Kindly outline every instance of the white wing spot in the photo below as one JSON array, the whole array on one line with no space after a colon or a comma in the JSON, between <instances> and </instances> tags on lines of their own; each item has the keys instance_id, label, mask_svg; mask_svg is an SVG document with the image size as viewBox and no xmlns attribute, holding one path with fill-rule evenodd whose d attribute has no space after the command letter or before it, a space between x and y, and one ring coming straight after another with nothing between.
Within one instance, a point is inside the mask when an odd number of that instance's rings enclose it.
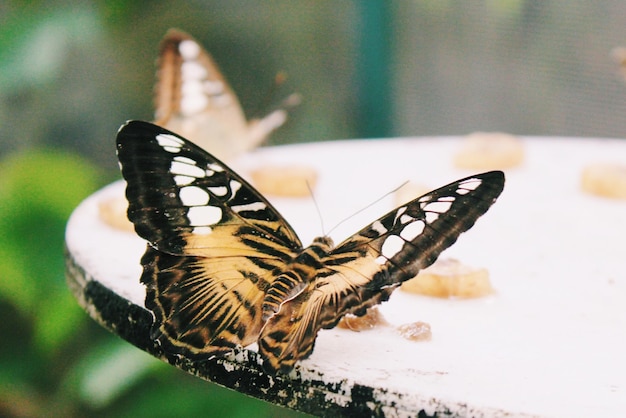
<instances>
[{"instance_id":1,"label":"white wing spot","mask_svg":"<svg viewBox=\"0 0 626 418\"><path fill-rule=\"evenodd\" d=\"M200 227L196 227L193 229L193 233L199 235L207 235L211 233L212 233L212 228L207 226L198 226Z\"/></svg>"},{"instance_id":2,"label":"white wing spot","mask_svg":"<svg viewBox=\"0 0 626 418\"><path fill-rule=\"evenodd\" d=\"M222 211L219 207L209 206L193 206L188 209L187 213L187 217L191 226L204 226L217 224L221 220L222 216Z\"/></svg>"},{"instance_id":3,"label":"white wing spot","mask_svg":"<svg viewBox=\"0 0 626 418\"><path fill-rule=\"evenodd\" d=\"M158 143L162 148L171 153L177 153L181 151L183 143L180 139L172 135L168 134L159 134L155 137Z\"/></svg>"},{"instance_id":4,"label":"white wing spot","mask_svg":"<svg viewBox=\"0 0 626 418\"><path fill-rule=\"evenodd\" d=\"M390 259L400 252L403 247L405 242L400 236L394 235L390 235L384 242L381 248L382 255L388 259Z\"/></svg>"},{"instance_id":5,"label":"white wing spot","mask_svg":"<svg viewBox=\"0 0 626 418\"><path fill-rule=\"evenodd\" d=\"M407 208L406 206L402 206L397 209L396 214L394 220L394 224L395 224L400 216L405 212Z\"/></svg>"},{"instance_id":6,"label":"white wing spot","mask_svg":"<svg viewBox=\"0 0 626 418\"><path fill-rule=\"evenodd\" d=\"M382 224L379 220L378 220L371 224L371 228L375 231L380 235L382 235L388 232L388 231Z\"/></svg>"},{"instance_id":7,"label":"white wing spot","mask_svg":"<svg viewBox=\"0 0 626 418\"><path fill-rule=\"evenodd\" d=\"M482 183L482 179L471 178L459 184L457 189L456 192L461 195L463 195L467 194L472 191L476 190Z\"/></svg>"},{"instance_id":8,"label":"white wing spot","mask_svg":"<svg viewBox=\"0 0 626 418\"><path fill-rule=\"evenodd\" d=\"M209 104L209 99L205 96L201 94L189 94L182 97L180 105L180 110L183 115L193 115L205 109Z\"/></svg>"},{"instance_id":9,"label":"white wing spot","mask_svg":"<svg viewBox=\"0 0 626 418\"><path fill-rule=\"evenodd\" d=\"M197 94L201 94L202 88L202 82L199 80L194 80L196 79L192 80L187 80L182 83L181 88L181 94L184 96L192 95Z\"/></svg>"},{"instance_id":10,"label":"white wing spot","mask_svg":"<svg viewBox=\"0 0 626 418\"><path fill-rule=\"evenodd\" d=\"M408 241L412 241L421 234L424 230L425 226L424 222L420 220L421 221L416 221L409 224L405 227L403 229L400 233L400 237Z\"/></svg>"},{"instance_id":11,"label":"white wing spot","mask_svg":"<svg viewBox=\"0 0 626 418\"><path fill-rule=\"evenodd\" d=\"M377 257L374 261L376 264L383 265L388 261L388 259L381 255L382 256Z\"/></svg>"},{"instance_id":12,"label":"white wing spot","mask_svg":"<svg viewBox=\"0 0 626 418\"><path fill-rule=\"evenodd\" d=\"M179 156L181 155L173 157L173 160L176 161L183 163L194 165L196 165L196 163L193 159L183 156Z\"/></svg>"},{"instance_id":13,"label":"white wing spot","mask_svg":"<svg viewBox=\"0 0 626 418\"><path fill-rule=\"evenodd\" d=\"M221 197L225 196L228 192L228 188L224 186L216 186L214 187L208 187L208 190L215 195Z\"/></svg>"},{"instance_id":14,"label":"white wing spot","mask_svg":"<svg viewBox=\"0 0 626 418\"><path fill-rule=\"evenodd\" d=\"M437 200L427 204L424 206L423 210L428 211L432 211L440 213L444 213L448 211L452 205L452 202L446 201Z\"/></svg>"},{"instance_id":15,"label":"white wing spot","mask_svg":"<svg viewBox=\"0 0 626 418\"><path fill-rule=\"evenodd\" d=\"M215 163L211 163L206 167L210 170L216 172L223 172L224 170L224 168L220 165Z\"/></svg>"},{"instance_id":16,"label":"white wing spot","mask_svg":"<svg viewBox=\"0 0 626 418\"><path fill-rule=\"evenodd\" d=\"M244 211L259 211L264 210L268 207L262 202L254 202L249 204L233 206L231 208L237 213Z\"/></svg>"},{"instance_id":17,"label":"white wing spot","mask_svg":"<svg viewBox=\"0 0 626 418\"><path fill-rule=\"evenodd\" d=\"M201 48L197 43L191 40L183 40L179 45L178 49L180 54L183 59L190 60L194 60L199 56Z\"/></svg>"},{"instance_id":18,"label":"white wing spot","mask_svg":"<svg viewBox=\"0 0 626 418\"><path fill-rule=\"evenodd\" d=\"M400 218L400 223L402 224L406 224L416 219L408 215L402 215Z\"/></svg>"},{"instance_id":19,"label":"white wing spot","mask_svg":"<svg viewBox=\"0 0 626 418\"><path fill-rule=\"evenodd\" d=\"M237 192L241 187L242 186L241 183L235 180L231 180L230 185L231 192L231 196L235 196L237 193Z\"/></svg>"},{"instance_id":20,"label":"white wing spot","mask_svg":"<svg viewBox=\"0 0 626 418\"><path fill-rule=\"evenodd\" d=\"M201 206L209 204L209 195L206 191L199 187L195 186L187 186L180 189L179 194L182 203L186 206Z\"/></svg>"},{"instance_id":21,"label":"white wing spot","mask_svg":"<svg viewBox=\"0 0 626 418\"><path fill-rule=\"evenodd\" d=\"M182 175L175 175L173 178L177 186L185 186L190 184L197 178L188 176Z\"/></svg>"},{"instance_id":22,"label":"white wing spot","mask_svg":"<svg viewBox=\"0 0 626 418\"><path fill-rule=\"evenodd\" d=\"M173 160L170 166L170 173L176 175L181 175L193 177L198 178L204 178L205 174L204 170L195 165L192 165Z\"/></svg>"},{"instance_id":23,"label":"white wing spot","mask_svg":"<svg viewBox=\"0 0 626 418\"><path fill-rule=\"evenodd\" d=\"M194 60L190 60L182 63L181 68L181 77L183 81L183 84L187 84L187 82L191 82L195 81L198 82L197 86L195 90L200 92L202 89L202 84L198 81L205 79L209 73L207 71L201 64Z\"/></svg>"},{"instance_id":24,"label":"white wing spot","mask_svg":"<svg viewBox=\"0 0 626 418\"><path fill-rule=\"evenodd\" d=\"M426 217L425 215L426 221L429 225L430 224L437 220L439 216L439 214L435 212L426 212Z\"/></svg>"}]
</instances>

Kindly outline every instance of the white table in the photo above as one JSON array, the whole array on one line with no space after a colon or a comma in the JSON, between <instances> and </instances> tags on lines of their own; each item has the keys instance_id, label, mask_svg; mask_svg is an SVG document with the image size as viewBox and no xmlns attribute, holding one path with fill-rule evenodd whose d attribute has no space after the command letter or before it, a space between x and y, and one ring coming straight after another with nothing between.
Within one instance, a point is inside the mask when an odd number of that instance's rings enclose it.
<instances>
[{"instance_id":1,"label":"white table","mask_svg":"<svg viewBox=\"0 0 626 418\"><path fill-rule=\"evenodd\" d=\"M320 331L314 353L287 376L267 376L260 370L255 352L244 350L228 358L196 364L169 358L169 362L200 377L271 402L318 415L345 415L408 416L442 414L454 416L618 416L626 414L626 202L596 197L583 193L578 182L584 165L600 161L626 163L626 140L554 138L523 138L526 154L523 166L508 170L505 191L491 210L442 257L455 257L470 265L488 268L496 294L475 300L443 300L414 295L398 290L380 309L392 325L423 320L432 326L433 338L427 342L411 342L397 335L391 326L356 333L341 329ZM299 163L316 168L320 176L315 192L326 230L408 179L435 188L472 173L452 167L452 157L463 138L440 137L379 140L360 140L263 148L239 159L231 165L242 173L257 166ZM68 281L80 304L105 327L157 357L167 358L147 337L151 316L143 307L145 292L139 280L145 242L133 234L113 229L99 220L98 203L104 199L122 196L125 185L120 180L87 198L75 211L68 224L66 234ZM311 198L288 199L268 197L299 233L305 245L322 232L319 218ZM393 196L349 219L330 234L337 243L392 208Z\"/></svg>"}]
</instances>

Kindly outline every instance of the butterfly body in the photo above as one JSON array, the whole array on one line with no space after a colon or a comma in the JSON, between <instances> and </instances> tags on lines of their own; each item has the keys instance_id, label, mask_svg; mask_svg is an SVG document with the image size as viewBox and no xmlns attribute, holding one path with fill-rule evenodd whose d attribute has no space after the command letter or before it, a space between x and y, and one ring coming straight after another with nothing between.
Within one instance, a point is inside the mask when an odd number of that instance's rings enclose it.
<instances>
[{"instance_id":1,"label":"butterfly body","mask_svg":"<svg viewBox=\"0 0 626 418\"><path fill-rule=\"evenodd\" d=\"M144 268L141 280L147 287L146 306L156 317L151 334L168 352L198 360L207 359L256 342L265 368L271 371L289 372L296 362L311 355L319 329L334 327L345 314L363 315L367 308L387 300L395 288L428 266L489 208L503 189L505 175L497 171L471 176L433 191L391 211L336 246L329 237L318 237L305 249L292 227L264 197L236 173L207 152L169 131L145 122L132 121L123 126L118 134L117 147L123 175L127 181L128 215L136 230L150 244L141 262Z\"/></svg>"}]
</instances>

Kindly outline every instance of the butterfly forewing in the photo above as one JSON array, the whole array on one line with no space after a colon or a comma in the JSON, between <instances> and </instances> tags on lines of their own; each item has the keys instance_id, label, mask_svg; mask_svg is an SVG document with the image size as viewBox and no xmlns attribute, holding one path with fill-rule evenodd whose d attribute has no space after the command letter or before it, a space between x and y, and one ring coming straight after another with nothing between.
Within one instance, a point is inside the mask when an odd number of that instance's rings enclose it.
<instances>
[{"instance_id":1,"label":"butterfly forewing","mask_svg":"<svg viewBox=\"0 0 626 418\"><path fill-rule=\"evenodd\" d=\"M235 254L244 256L254 248L249 242L255 242L267 252L254 251L256 255L264 254L268 257L288 257L281 253L281 249L291 252L301 250L301 243L293 230L272 205L244 180L218 160L198 147L175 134L150 123L131 121L118 132L117 149L123 175L127 182L126 196L129 202L128 216L135 226L136 232L159 250L174 254L213 257Z\"/></svg>"},{"instance_id":2,"label":"butterfly forewing","mask_svg":"<svg viewBox=\"0 0 626 418\"><path fill-rule=\"evenodd\" d=\"M443 250L453 244L461 233L471 228L477 219L488 210L502 191L504 184L503 172L496 171L465 178L424 195L390 212L349 238L319 260L324 267L317 273L306 289L294 298L282 304L279 312L268 320L261 334L259 345L261 353L266 360L266 368L274 370L289 370L297 360L305 358L311 353L317 333L321 328L333 328L346 313L362 315L367 308L386 300L398 285L416 275L418 271L432 264Z\"/></svg>"},{"instance_id":3,"label":"butterfly forewing","mask_svg":"<svg viewBox=\"0 0 626 418\"><path fill-rule=\"evenodd\" d=\"M172 29L165 36L161 43L155 92L155 123L168 129L180 133L204 148L224 159L255 148L274 130L285 122L287 113L283 110L276 110L262 119L247 121L238 99L210 55L196 40L186 33Z\"/></svg>"},{"instance_id":4,"label":"butterfly forewing","mask_svg":"<svg viewBox=\"0 0 626 418\"><path fill-rule=\"evenodd\" d=\"M238 344L247 345L256 340L261 323L264 296L275 277L272 272L293 258L302 248L299 240L292 228L267 201L244 180L218 160L194 145L157 125L135 121L122 126L117 138L117 149L123 175L127 182L128 215L138 234L152 245L144 257L142 281L148 288L146 306L154 312L156 319L154 333L159 338L183 353L196 355L218 352Z\"/></svg>"}]
</instances>

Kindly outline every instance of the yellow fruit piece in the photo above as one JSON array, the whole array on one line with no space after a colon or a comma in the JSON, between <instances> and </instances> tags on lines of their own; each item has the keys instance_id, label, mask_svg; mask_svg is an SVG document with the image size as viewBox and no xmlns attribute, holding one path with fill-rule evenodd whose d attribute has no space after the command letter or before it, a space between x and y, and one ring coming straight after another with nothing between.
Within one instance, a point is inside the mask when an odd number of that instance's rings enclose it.
<instances>
[{"instance_id":1,"label":"yellow fruit piece","mask_svg":"<svg viewBox=\"0 0 626 418\"><path fill-rule=\"evenodd\" d=\"M420 184L411 181L399 188L394 194L394 200L395 206L400 206L414 199L415 199L432 190L433 189Z\"/></svg>"},{"instance_id":2,"label":"yellow fruit piece","mask_svg":"<svg viewBox=\"0 0 626 418\"><path fill-rule=\"evenodd\" d=\"M317 174L316 170L310 167L296 166L273 166L271 167L265 167L254 170L250 174L254 186L263 194L270 194L278 196L291 197L310 197L310 190L314 189L317 181Z\"/></svg>"},{"instance_id":3,"label":"yellow fruit piece","mask_svg":"<svg viewBox=\"0 0 626 418\"><path fill-rule=\"evenodd\" d=\"M127 215L128 204L125 198L119 197L112 197L99 202L98 206L100 219L108 225L117 229L130 232L134 232L134 225L128 220Z\"/></svg>"},{"instance_id":4,"label":"yellow fruit piece","mask_svg":"<svg viewBox=\"0 0 626 418\"><path fill-rule=\"evenodd\" d=\"M420 321L411 323L401 325L396 328L397 332L404 338L413 341L429 341L432 339L432 335L431 326L427 323Z\"/></svg>"},{"instance_id":5,"label":"yellow fruit piece","mask_svg":"<svg viewBox=\"0 0 626 418\"><path fill-rule=\"evenodd\" d=\"M430 267L421 271L416 277L405 282L401 286L402 290L412 293L443 298L474 298L484 296L493 293L493 288L490 282L488 270L483 268L475 268L464 265L456 259L444 259L438 261Z\"/></svg>"},{"instance_id":6,"label":"yellow fruit piece","mask_svg":"<svg viewBox=\"0 0 626 418\"><path fill-rule=\"evenodd\" d=\"M621 199L626 199L626 165L602 163L597 163L589 165L583 169L581 180L581 186L584 191L591 194L607 197Z\"/></svg>"},{"instance_id":7,"label":"yellow fruit piece","mask_svg":"<svg viewBox=\"0 0 626 418\"><path fill-rule=\"evenodd\" d=\"M377 326L389 325L376 305L366 310L366 314L360 317L352 314L347 314L341 319L337 325L338 328L348 329L357 332L371 329Z\"/></svg>"},{"instance_id":8,"label":"yellow fruit piece","mask_svg":"<svg viewBox=\"0 0 626 418\"><path fill-rule=\"evenodd\" d=\"M454 163L458 168L484 170L493 169L502 169L514 167L521 164L524 158L524 149L520 140L516 137L510 134L495 132L476 132L467 136L462 147L454 157Z\"/></svg>"}]
</instances>

